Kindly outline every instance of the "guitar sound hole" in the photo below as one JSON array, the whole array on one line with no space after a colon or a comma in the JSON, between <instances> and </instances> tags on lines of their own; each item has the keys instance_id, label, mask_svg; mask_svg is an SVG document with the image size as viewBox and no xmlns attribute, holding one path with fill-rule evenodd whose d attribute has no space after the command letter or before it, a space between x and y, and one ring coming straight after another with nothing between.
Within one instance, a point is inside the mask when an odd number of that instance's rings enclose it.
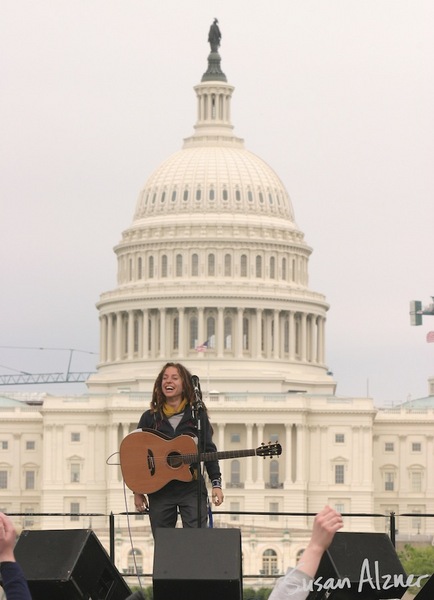
<instances>
[{"instance_id":1,"label":"guitar sound hole","mask_svg":"<svg viewBox=\"0 0 434 600\"><path fill-rule=\"evenodd\" d=\"M167 459L168 465L173 468L177 468L181 466L182 464L182 458L180 454L175 452L171 452L173 453L168 454Z\"/></svg>"}]
</instances>

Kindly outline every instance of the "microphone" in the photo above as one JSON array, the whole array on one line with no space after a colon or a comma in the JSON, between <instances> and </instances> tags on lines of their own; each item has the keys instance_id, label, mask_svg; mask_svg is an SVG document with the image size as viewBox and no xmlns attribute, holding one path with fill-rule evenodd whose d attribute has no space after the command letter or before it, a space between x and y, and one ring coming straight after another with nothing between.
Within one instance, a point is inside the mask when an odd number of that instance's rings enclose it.
<instances>
[{"instance_id":1,"label":"microphone","mask_svg":"<svg viewBox=\"0 0 434 600\"><path fill-rule=\"evenodd\" d=\"M203 408L202 393L200 388L199 377L195 375L191 376L191 380L195 396L195 402L196 406L199 410Z\"/></svg>"},{"instance_id":2,"label":"microphone","mask_svg":"<svg viewBox=\"0 0 434 600\"><path fill-rule=\"evenodd\" d=\"M195 375L194 374L191 378L192 385L195 392L201 392L200 388L199 377Z\"/></svg>"}]
</instances>

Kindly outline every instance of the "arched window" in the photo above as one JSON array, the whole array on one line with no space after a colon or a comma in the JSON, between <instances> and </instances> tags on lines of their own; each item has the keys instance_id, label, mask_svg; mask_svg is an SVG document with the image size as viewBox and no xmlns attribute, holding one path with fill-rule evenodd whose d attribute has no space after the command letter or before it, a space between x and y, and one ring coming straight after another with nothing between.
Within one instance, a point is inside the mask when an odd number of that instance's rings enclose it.
<instances>
[{"instance_id":1,"label":"arched window","mask_svg":"<svg viewBox=\"0 0 434 600\"><path fill-rule=\"evenodd\" d=\"M225 261L224 265L225 271L225 276L229 277L230 276L232 275L232 258L230 254L226 254L225 257Z\"/></svg>"},{"instance_id":2,"label":"arched window","mask_svg":"<svg viewBox=\"0 0 434 600\"><path fill-rule=\"evenodd\" d=\"M138 279L142 279L142 259L143 258L139 257L137 263L137 277Z\"/></svg>"},{"instance_id":3,"label":"arched window","mask_svg":"<svg viewBox=\"0 0 434 600\"><path fill-rule=\"evenodd\" d=\"M173 349L175 350L179 349L179 320L176 316L173 320Z\"/></svg>"},{"instance_id":4,"label":"arched window","mask_svg":"<svg viewBox=\"0 0 434 600\"><path fill-rule=\"evenodd\" d=\"M135 574L133 573L142 574L143 572L143 557L142 553L139 549L135 548L130 550L128 556L127 572L130 574Z\"/></svg>"},{"instance_id":5,"label":"arched window","mask_svg":"<svg viewBox=\"0 0 434 600\"><path fill-rule=\"evenodd\" d=\"M207 318L206 324L207 334L206 338L208 342L208 347L213 348L215 345L215 318L211 316Z\"/></svg>"},{"instance_id":6,"label":"arched window","mask_svg":"<svg viewBox=\"0 0 434 600\"><path fill-rule=\"evenodd\" d=\"M241 277L247 277L247 255L243 255L245 254L241 255L240 266L240 273Z\"/></svg>"},{"instance_id":7,"label":"arched window","mask_svg":"<svg viewBox=\"0 0 434 600\"><path fill-rule=\"evenodd\" d=\"M225 317L224 322L224 349L227 350L231 350L232 348L232 318L230 317Z\"/></svg>"},{"instance_id":8,"label":"arched window","mask_svg":"<svg viewBox=\"0 0 434 600\"><path fill-rule=\"evenodd\" d=\"M286 258L283 258L282 261L282 279L286 281L287 277L287 263Z\"/></svg>"},{"instance_id":9,"label":"arched window","mask_svg":"<svg viewBox=\"0 0 434 600\"><path fill-rule=\"evenodd\" d=\"M222 193L222 197L224 201L228 200L228 192L226 188L224 188Z\"/></svg>"},{"instance_id":10,"label":"arched window","mask_svg":"<svg viewBox=\"0 0 434 600\"><path fill-rule=\"evenodd\" d=\"M198 254L197 255L196 253L192 255L191 260L191 275L195 277L196 277L199 275L199 271L198 266L199 265Z\"/></svg>"},{"instance_id":11,"label":"arched window","mask_svg":"<svg viewBox=\"0 0 434 600\"><path fill-rule=\"evenodd\" d=\"M177 254L176 257L176 276L181 278L182 274L183 262L181 254Z\"/></svg>"},{"instance_id":12,"label":"arched window","mask_svg":"<svg viewBox=\"0 0 434 600\"><path fill-rule=\"evenodd\" d=\"M256 276L257 278L261 278L262 276L262 258L259 254L257 257L256 255Z\"/></svg>"},{"instance_id":13,"label":"arched window","mask_svg":"<svg viewBox=\"0 0 434 600\"><path fill-rule=\"evenodd\" d=\"M209 254L208 257L208 275L210 276L214 276L215 274L215 255L213 254Z\"/></svg>"},{"instance_id":14,"label":"arched window","mask_svg":"<svg viewBox=\"0 0 434 600\"><path fill-rule=\"evenodd\" d=\"M150 256L148 260L148 278L153 278L154 276L154 257L152 256Z\"/></svg>"},{"instance_id":15,"label":"arched window","mask_svg":"<svg viewBox=\"0 0 434 600\"><path fill-rule=\"evenodd\" d=\"M189 348L191 349L195 349L198 343L198 320L196 316L194 316L190 318L189 344Z\"/></svg>"},{"instance_id":16,"label":"arched window","mask_svg":"<svg viewBox=\"0 0 434 600\"><path fill-rule=\"evenodd\" d=\"M162 255L161 260L161 275L164 279L165 278L168 276L168 262L167 255Z\"/></svg>"},{"instance_id":17,"label":"arched window","mask_svg":"<svg viewBox=\"0 0 434 600\"><path fill-rule=\"evenodd\" d=\"M275 279L275 257L270 257L270 277L271 279Z\"/></svg>"},{"instance_id":18,"label":"arched window","mask_svg":"<svg viewBox=\"0 0 434 600\"><path fill-rule=\"evenodd\" d=\"M277 554L273 549L268 549L263 552L262 558L262 568L261 573L265 575L274 575L278 573Z\"/></svg>"}]
</instances>

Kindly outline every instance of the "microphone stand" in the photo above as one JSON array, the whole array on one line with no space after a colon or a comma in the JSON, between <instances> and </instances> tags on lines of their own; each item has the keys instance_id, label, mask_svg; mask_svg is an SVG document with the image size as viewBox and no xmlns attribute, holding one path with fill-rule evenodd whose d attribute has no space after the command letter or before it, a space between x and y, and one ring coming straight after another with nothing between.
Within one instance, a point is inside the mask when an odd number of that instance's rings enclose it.
<instances>
[{"instance_id":1,"label":"microphone stand","mask_svg":"<svg viewBox=\"0 0 434 600\"><path fill-rule=\"evenodd\" d=\"M193 407L193 412L196 420L198 433L197 474L197 524L198 528L202 528L202 510L201 506L202 488L202 482L201 459L202 454L205 450L205 438L203 430L203 424L204 406L198 377L193 376L193 386L195 397L195 401Z\"/></svg>"}]
</instances>

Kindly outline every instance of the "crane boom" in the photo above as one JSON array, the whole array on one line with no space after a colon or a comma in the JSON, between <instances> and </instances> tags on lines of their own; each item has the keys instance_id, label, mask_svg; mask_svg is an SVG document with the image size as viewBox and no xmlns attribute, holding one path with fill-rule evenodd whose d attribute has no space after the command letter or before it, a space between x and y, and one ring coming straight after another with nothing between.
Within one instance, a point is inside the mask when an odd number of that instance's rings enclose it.
<instances>
[{"instance_id":1,"label":"crane boom","mask_svg":"<svg viewBox=\"0 0 434 600\"><path fill-rule=\"evenodd\" d=\"M0 375L0 386L11 385L42 384L59 383L71 383L84 382L95 372L72 372L68 371L66 374L62 373L17 374Z\"/></svg>"}]
</instances>

